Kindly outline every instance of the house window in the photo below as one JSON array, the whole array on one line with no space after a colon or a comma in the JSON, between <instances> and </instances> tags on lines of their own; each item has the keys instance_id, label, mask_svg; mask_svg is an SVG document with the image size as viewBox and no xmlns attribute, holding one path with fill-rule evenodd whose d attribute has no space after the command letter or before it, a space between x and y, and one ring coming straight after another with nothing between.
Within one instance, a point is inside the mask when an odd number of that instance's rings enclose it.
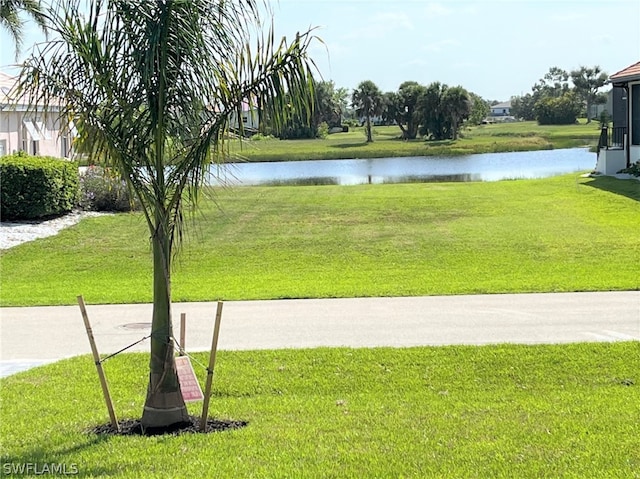
<instances>
[{"instance_id":1,"label":"house window","mask_svg":"<svg viewBox=\"0 0 640 479\"><path fill-rule=\"evenodd\" d=\"M22 150L33 155L37 155L39 152L39 141L42 136L36 127L36 125L33 120L29 119L30 120L23 120L22 127L22 139L21 144Z\"/></svg>"},{"instance_id":2,"label":"house window","mask_svg":"<svg viewBox=\"0 0 640 479\"><path fill-rule=\"evenodd\" d=\"M0 140L0 157L5 156L7 153L7 141L3 139L4 140Z\"/></svg>"},{"instance_id":3,"label":"house window","mask_svg":"<svg viewBox=\"0 0 640 479\"><path fill-rule=\"evenodd\" d=\"M67 136L63 136L60 138L61 146L61 157L64 158L68 157L69 153L69 149L68 138Z\"/></svg>"},{"instance_id":4,"label":"house window","mask_svg":"<svg viewBox=\"0 0 640 479\"><path fill-rule=\"evenodd\" d=\"M640 145L640 84L634 84L631 88L631 144L636 145Z\"/></svg>"},{"instance_id":5,"label":"house window","mask_svg":"<svg viewBox=\"0 0 640 479\"><path fill-rule=\"evenodd\" d=\"M23 125L21 131L21 151L27 152L29 151L28 146L28 141L29 141L28 137L28 133L26 128L24 124Z\"/></svg>"}]
</instances>

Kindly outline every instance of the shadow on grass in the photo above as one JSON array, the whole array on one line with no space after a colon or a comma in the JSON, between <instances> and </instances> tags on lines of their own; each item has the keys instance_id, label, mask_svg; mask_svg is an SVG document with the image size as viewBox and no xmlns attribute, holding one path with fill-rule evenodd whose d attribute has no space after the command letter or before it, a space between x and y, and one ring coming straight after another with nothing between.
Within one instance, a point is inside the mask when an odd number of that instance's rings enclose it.
<instances>
[{"instance_id":1,"label":"shadow on grass","mask_svg":"<svg viewBox=\"0 0 640 479\"><path fill-rule=\"evenodd\" d=\"M331 148L344 149L355 148L359 148L364 146L368 144L367 143L366 140L356 143L343 143L333 144L332 143Z\"/></svg>"},{"instance_id":2,"label":"shadow on grass","mask_svg":"<svg viewBox=\"0 0 640 479\"><path fill-rule=\"evenodd\" d=\"M629 179L625 180L607 176L601 176L597 177L593 177L582 184L626 197L636 201L640 202L640 181Z\"/></svg>"},{"instance_id":3,"label":"shadow on grass","mask_svg":"<svg viewBox=\"0 0 640 479\"><path fill-rule=\"evenodd\" d=\"M108 440L107 436L95 436L83 442L76 442L72 445L55 449L48 449L37 447L27 450L23 454L3 456L3 474L19 476L44 475L72 475L76 477L91 477L116 475L119 471L112 469L98 467L86 468L81 464L69 459L70 454L81 452Z\"/></svg>"}]
</instances>

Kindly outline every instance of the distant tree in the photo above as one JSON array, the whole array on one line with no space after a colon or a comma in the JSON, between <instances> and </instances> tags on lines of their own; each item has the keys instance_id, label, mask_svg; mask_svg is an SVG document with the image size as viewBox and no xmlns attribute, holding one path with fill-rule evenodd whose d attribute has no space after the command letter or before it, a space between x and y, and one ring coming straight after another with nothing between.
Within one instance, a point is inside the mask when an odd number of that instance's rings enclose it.
<instances>
[{"instance_id":1,"label":"distant tree","mask_svg":"<svg viewBox=\"0 0 640 479\"><path fill-rule=\"evenodd\" d=\"M24 22L20 17L20 12L24 13L36 22L36 23L46 34L47 30L47 19L39 1L35 0L0 0L0 25L10 34L14 41L16 60L23 43L23 36Z\"/></svg>"},{"instance_id":2,"label":"distant tree","mask_svg":"<svg viewBox=\"0 0 640 479\"><path fill-rule=\"evenodd\" d=\"M547 96L541 99L535 104L536 119L540 125L563 124L574 124L577 120L582 108L574 92L569 91L558 97Z\"/></svg>"},{"instance_id":3,"label":"distant tree","mask_svg":"<svg viewBox=\"0 0 640 479\"><path fill-rule=\"evenodd\" d=\"M403 138L412 140L417 137L420 119L419 104L421 97L426 93L426 87L414 81L405 81L399 87L397 94L396 115L395 119L403 133Z\"/></svg>"},{"instance_id":4,"label":"distant tree","mask_svg":"<svg viewBox=\"0 0 640 479\"><path fill-rule=\"evenodd\" d=\"M511 98L511 112L514 117L527 121L532 121L536 119L535 112L535 98L530 92L522 96L516 96Z\"/></svg>"},{"instance_id":5,"label":"distant tree","mask_svg":"<svg viewBox=\"0 0 640 479\"><path fill-rule=\"evenodd\" d=\"M428 136L432 139L437 140L445 139L448 134L447 122L442 105L442 100L445 92L448 87L438 82L434 82L427 86L424 93L420 99L419 108L421 122L419 130L420 134L424 136Z\"/></svg>"},{"instance_id":6,"label":"distant tree","mask_svg":"<svg viewBox=\"0 0 640 479\"><path fill-rule=\"evenodd\" d=\"M400 100L396 92L391 91L383 93L383 104L381 116L385 124L390 124L397 120L399 113L400 106L399 105Z\"/></svg>"},{"instance_id":7,"label":"distant tree","mask_svg":"<svg viewBox=\"0 0 640 479\"><path fill-rule=\"evenodd\" d=\"M338 88L334 88L333 95L333 102L340 111L340 123L344 119L347 113L348 108L348 104L349 92L347 88L342 87Z\"/></svg>"},{"instance_id":8,"label":"distant tree","mask_svg":"<svg viewBox=\"0 0 640 479\"><path fill-rule=\"evenodd\" d=\"M478 95L474 93L469 92L469 98L471 102L471 109L468 120L469 124L473 125L477 125L481 124L484 119L490 114L490 107L488 102Z\"/></svg>"},{"instance_id":9,"label":"distant tree","mask_svg":"<svg viewBox=\"0 0 640 479\"><path fill-rule=\"evenodd\" d=\"M342 106L336 92L335 86L333 81L320 81L315 84L315 105L313 123L316 128L320 123L325 122L331 127L341 125L342 115Z\"/></svg>"},{"instance_id":10,"label":"distant tree","mask_svg":"<svg viewBox=\"0 0 640 479\"><path fill-rule=\"evenodd\" d=\"M375 83L369 80L367 80L360 83L356 89L352 92L352 104L358 115L365 117L367 142L373 142L371 123L371 117L382 114L383 104L383 94Z\"/></svg>"},{"instance_id":11,"label":"distant tree","mask_svg":"<svg viewBox=\"0 0 640 479\"><path fill-rule=\"evenodd\" d=\"M468 118L471 111L471 103L468 92L460 86L449 88L447 88L444 93L441 104L445 116L449 122L450 139L457 140L459 127L464 120Z\"/></svg>"},{"instance_id":12,"label":"distant tree","mask_svg":"<svg viewBox=\"0 0 640 479\"><path fill-rule=\"evenodd\" d=\"M587 123L591 123L591 116L590 111L592 105L605 103L607 98L598 94L598 90L605 85L608 79L608 75L598 66L590 68L582 66L577 70L571 71L570 75L574 86L574 91L579 99L585 103L587 115Z\"/></svg>"},{"instance_id":13,"label":"distant tree","mask_svg":"<svg viewBox=\"0 0 640 479\"><path fill-rule=\"evenodd\" d=\"M534 85L532 89L534 93L535 101L543 97L559 97L570 90L569 75L566 71L557 67L551 67L547 73Z\"/></svg>"},{"instance_id":14,"label":"distant tree","mask_svg":"<svg viewBox=\"0 0 640 479\"><path fill-rule=\"evenodd\" d=\"M532 88L532 93L516 98L512 101L512 109L515 115L524 119L536 119L539 124L570 124L575 122L582 109L581 101L571 88L569 81L570 74L558 67L552 67Z\"/></svg>"}]
</instances>

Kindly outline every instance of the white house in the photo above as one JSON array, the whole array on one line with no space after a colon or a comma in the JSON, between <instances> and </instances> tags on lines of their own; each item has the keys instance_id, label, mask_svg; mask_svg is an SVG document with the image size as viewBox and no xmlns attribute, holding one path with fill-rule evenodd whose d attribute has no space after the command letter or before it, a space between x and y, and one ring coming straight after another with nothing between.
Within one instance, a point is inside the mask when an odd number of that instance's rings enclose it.
<instances>
[{"instance_id":1,"label":"white house","mask_svg":"<svg viewBox=\"0 0 640 479\"><path fill-rule=\"evenodd\" d=\"M607 175L612 175L640 160L640 61L610 76L610 82L615 89L621 89L621 104L614 103L614 128L604 128L598 145L596 172ZM621 111L615 111L619 105Z\"/></svg>"},{"instance_id":2,"label":"white house","mask_svg":"<svg viewBox=\"0 0 640 479\"><path fill-rule=\"evenodd\" d=\"M504 102L493 105L490 107L491 111L491 116L510 116L511 101L506 101L508 102Z\"/></svg>"},{"instance_id":3,"label":"white house","mask_svg":"<svg viewBox=\"0 0 640 479\"><path fill-rule=\"evenodd\" d=\"M29 105L29 98L18 96L15 91L17 79L0 71L0 157L9 154L19 151L24 151L33 155L49 156L67 158L71 156L71 149L74 129L72 124L62 126L57 116L57 108L53 107L46 115L44 111L37 111L37 106Z\"/></svg>"}]
</instances>

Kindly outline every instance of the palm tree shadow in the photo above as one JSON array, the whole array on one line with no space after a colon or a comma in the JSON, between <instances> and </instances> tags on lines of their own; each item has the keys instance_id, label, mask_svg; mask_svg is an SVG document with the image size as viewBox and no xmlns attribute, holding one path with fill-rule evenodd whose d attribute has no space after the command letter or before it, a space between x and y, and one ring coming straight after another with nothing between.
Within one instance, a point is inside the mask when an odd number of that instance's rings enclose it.
<instances>
[{"instance_id":1,"label":"palm tree shadow","mask_svg":"<svg viewBox=\"0 0 640 479\"><path fill-rule=\"evenodd\" d=\"M592 177L589 181L582 183L587 186L588 186L612 193L627 197L640 203L640 181L633 179L620 179L608 176L599 176L597 177Z\"/></svg>"},{"instance_id":2,"label":"palm tree shadow","mask_svg":"<svg viewBox=\"0 0 640 479\"><path fill-rule=\"evenodd\" d=\"M331 147L333 148L346 149L353 148L357 148L367 145L366 140L363 141L358 143L346 143L332 144Z\"/></svg>"}]
</instances>

